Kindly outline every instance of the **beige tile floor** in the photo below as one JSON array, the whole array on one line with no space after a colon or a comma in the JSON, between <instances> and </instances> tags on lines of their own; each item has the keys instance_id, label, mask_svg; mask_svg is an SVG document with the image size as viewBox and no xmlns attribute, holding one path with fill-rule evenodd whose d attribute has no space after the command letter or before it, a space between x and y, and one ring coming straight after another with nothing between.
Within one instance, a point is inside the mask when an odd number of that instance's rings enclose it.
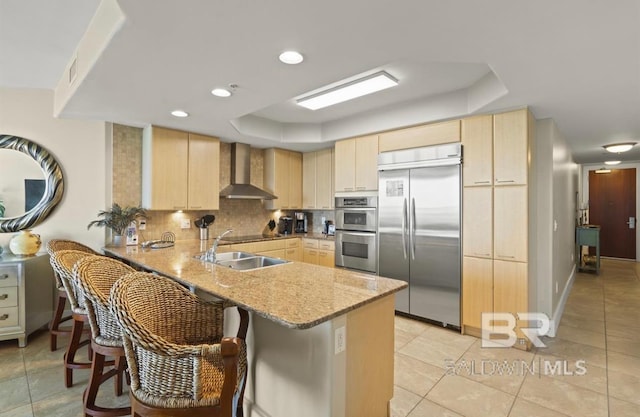
<instances>
[{"instance_id":1,"label":"beige tile floor","mask_svg":"<svg viewBox=\"0 0 640 417\"><path fill-rule=\"evenodd\" d=\"M640 265L633 262L604 260L601 275L578 274L569 298L557 337L543 339L548 347L528 353L513 349L483 349L477 339L427 324L400 317L396 318L395 389L391 416L398 417L476 417L508 416L513 417L606 417L640 416ZM49 353L47 332L43 331L31 336L27 348L19 349L15 341L0 342L0 417L82 417L81 395L88 379L88 370L75 371L73 388L65 389L63 383L62 361L63 349ZM546 362L567 361L569 371L576 371L575 362L584 359L585 375L546 375L542 372L529 373L517 367L512 369L496 367L497 363L525 364L535 369ZM127 402L127 395L115 398L110 382L99 397L102 405L121 405ZM474 364L474 372L460 366ZM460 367L454 373L450 367L453 362Z\"/></svg>"}]
</instances>

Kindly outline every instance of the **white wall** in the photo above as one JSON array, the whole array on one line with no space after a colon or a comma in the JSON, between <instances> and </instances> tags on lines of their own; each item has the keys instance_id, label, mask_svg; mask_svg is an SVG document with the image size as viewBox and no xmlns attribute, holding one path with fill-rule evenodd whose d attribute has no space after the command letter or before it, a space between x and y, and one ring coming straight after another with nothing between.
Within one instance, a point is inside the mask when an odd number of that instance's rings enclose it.
<instances>
[{"instance_id":1,"label":"white wall","mask_svg":"<svg viewBox=\"0 0 640 417\"><path fill-rule=\"evenodd\" d=\"M581 179L581 188L580 203L582 207L588 207L589 197L589 172L594 171L603 167L604 163L599 164L586 164L581 167L582 174ZM636 211L640 210L640 162L626 162L609 168L614 169L619 169L636 168ZM640 261L640 228L636 225L636 261ZM615 159L615 155L611 154L610 159ZM636 213L636 221L637 219L637 211Z\"/></svg>"},{"instance_id":2,"label":"white wall","mask_svg":"<svg viewBox=\"0 0 640 417\"><path fill-rule=\"evenodd\" d=\"M88 231L86 227L88 223L96 218L97 212L106 206L106 180L105 175L106 137L109 125L103 122L84 121L57 119L53 117L53 91L33 89L10 89L0 88L0 133L20 136L38 143L49 151L62 167L65 189L62 201L45 221L32 229L42 236L43 248L47 241L54 238L73 239L98 249L104 245L104 230L94 228ZM13 233L0 234L0 244L6 252ZM13 175L0 166L0 175Z\"/></svg>"},{"instance_id":3,"label":"white wall","mask_svg":"<svg viewBox=\"0 0 640 417\"><path fill-rule=\"evenodd\" d=\"M535 172L538 188L537 199L534 203L538 221L537 240L537 309L532 311L546 313L553 321L552 336L559 322L570 289L575 270L575 237L576 195L578 187L579 166L574 163L569 146L551 118L537 121L536 128L536 161Z\"/></svg>"}]
</instances>

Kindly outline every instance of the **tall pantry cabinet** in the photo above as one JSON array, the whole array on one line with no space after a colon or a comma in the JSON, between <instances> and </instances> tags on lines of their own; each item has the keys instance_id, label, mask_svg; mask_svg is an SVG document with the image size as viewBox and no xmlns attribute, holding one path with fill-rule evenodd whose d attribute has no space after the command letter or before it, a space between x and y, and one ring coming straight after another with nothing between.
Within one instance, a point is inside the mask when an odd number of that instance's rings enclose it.
<instances>
[{"instance_id":1,"label":"tall pantry cabinet","mask_svg":"<svg viewBox=\"0 0 640 417\"><path fill-rule=\"evenodd\" d=\"M462 120L462 142L464 149L463 174L463 227L462 332L480 337L482 328L481 314L493 312L521 313L529 312L530 298L529 247L530 223L529 211L531 148L533 144L535 121L527 108L505 113L472 117ZM520 347L528 347L520 331L518 337L524 342Z\"/></svg>"}]
</instances>

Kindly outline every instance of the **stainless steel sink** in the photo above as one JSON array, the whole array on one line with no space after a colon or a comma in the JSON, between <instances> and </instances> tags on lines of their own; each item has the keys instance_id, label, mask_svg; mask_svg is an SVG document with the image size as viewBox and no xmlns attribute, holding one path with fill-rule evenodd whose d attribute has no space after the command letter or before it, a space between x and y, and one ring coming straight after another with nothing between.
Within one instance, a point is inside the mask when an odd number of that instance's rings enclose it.
<instances>
[{"instance_id":1,"label":"stainless steel sink","mask_svg":"<svg viewBox=\"0 0 640 417\"><path fill-rule=\"evenodd\" d=\"M282 259L268 257L264 256L254 256L252 257L248 257L229 260L222 260L218 259L216 262L217 265L228 267L232 269L239 270L251 270L265 267L278 265L290 262Z\"/></svg>"},{"instance_id":2,"label":"stainless steel sink","mask_svg":"<svg viewBox=\"0 0 640 417\"><path fill-rule=\"evenodd\" d=\"M247 258L256 257L257 255L251 253L245 252L236 251L234 252L229 252L217 253L216 256L216 263L223 261L228 261Z\"/></svg>"}]
</instances>

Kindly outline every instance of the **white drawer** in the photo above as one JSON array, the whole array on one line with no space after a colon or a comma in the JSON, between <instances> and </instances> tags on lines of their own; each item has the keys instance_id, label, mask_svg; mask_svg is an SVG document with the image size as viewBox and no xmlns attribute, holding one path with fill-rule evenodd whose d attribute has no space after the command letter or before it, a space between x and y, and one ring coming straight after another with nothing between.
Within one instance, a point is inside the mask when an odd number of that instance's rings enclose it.
<instances>
[{"instance_id":1,"label":"white drawer","mask_svg":"<svg viewBox=\"0 0 640 417\"><path fill-rule=\"evenodd\" d=\"M13 327L18 326L19 321L18 318L18 306L14 307L8 307L0 308L0 329L7 327Z\"/></svg>"},{"instance_id":2,"label":"white drawer","mask_svg":"<svg viewBox=\"0 0 640 417\"><path fill-rule=\"evenodd\" d=\"M0 287L0 307L11 307L18 306L18 287Z\"/></svg>"},{"instance_id":3,"label":"white drawer","mask_svg":"<svg viewBox=\"0 0 640 417\"><path fill-rule=\"evenodd\" d=\"M9 287L18 285L18 266L5 266L0 268L0 287Z\"/></svg>"}]
</instances>

